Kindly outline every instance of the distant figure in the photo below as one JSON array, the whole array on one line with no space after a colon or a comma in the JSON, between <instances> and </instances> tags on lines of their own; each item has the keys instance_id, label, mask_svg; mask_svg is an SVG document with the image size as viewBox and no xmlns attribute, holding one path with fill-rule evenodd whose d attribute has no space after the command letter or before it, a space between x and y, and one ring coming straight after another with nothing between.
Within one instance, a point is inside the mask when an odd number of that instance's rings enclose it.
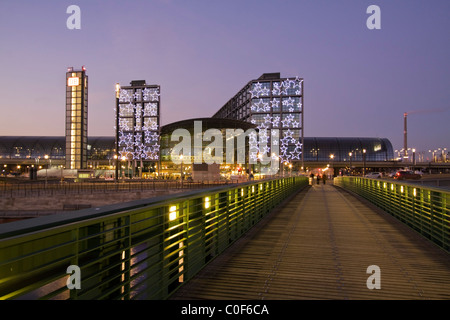
<instances>
[{"instance_id":1,"label":"distant figure","mask_svg":"<svg viewBox=\"0 0 450 320\"><path fill-rule=\"evenodd\" d=\"M326 184L327 177L326 174L323 174L322 176L323 184Z\"/></svg>"},{"instance_id":2,"label":"distant figure","mask_svg":"<svg viewBox=\"0 0 450 320\"><path fill-rule=\"evenodd\" d=\"M321 175L317 174L317 184L320 184L320 176Z\"/></svg>"}]
</instances>

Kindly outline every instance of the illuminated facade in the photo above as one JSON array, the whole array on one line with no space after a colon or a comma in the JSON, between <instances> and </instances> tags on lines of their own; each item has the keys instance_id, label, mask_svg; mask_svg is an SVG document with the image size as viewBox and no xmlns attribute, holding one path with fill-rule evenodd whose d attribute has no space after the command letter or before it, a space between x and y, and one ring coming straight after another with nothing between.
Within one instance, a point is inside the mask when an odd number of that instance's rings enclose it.
<instances>
[{"instance_id":1,"label":"illuminated facade","mask_svg":"<svg viewBox=\"0 0 450 320\"><path fill-rule=\"evenodd\" d=\"M116 148L118 155L118 160L123 161L130 161L136 167L142 168L144 161L158 162L160 150L160 85L147 85L143 79L137 81L131 81L130 86L124 86L116 85Z\"/></svg>"},{"instance_id":2,"label":"illuminated facade","mask_svg":"<svg viewBox=\"0 0 450 320\"><path fill-rule=\"evenodd\" d=\"M83 66L81 70L74 70L71 66L66 73L66 135L66 158L65 167L68 169L85 169L87 165L87 145L88 107L88 77L86 74L86 70Z\"/></svg>"},{"instance_id":3,"label":"illuminated facade","mask_svg":"<svg viewBox=\"0 0 450 320\"><path fill-rule=\"evenodd\" d=\"M303 145L304 141L303 130L303 79L298 77L292 78L281 78L280 73L265 73L259 78L249 82L212 117L217 118L226 118L246 121L256 125L259 130L259 140L250 144L250 157L256 162L258 155L271 156L276 155L282 163L294 161L303 161ZM277 137L275 143L271 143L271 137Z\"/></svg>"},{"instance_id":4,"label":"illuminated facade","mask_svg":"<svg viewBox=\"0 0 450 320\"><path fill-rule=\"evenodd\" d=\"M128 173L125 177L135 177L140 176L144 178L159 175L166 177L180 176L180 166L175 164L171 156L171 150L177 142L171 141L170 137L174 130L182 128L194 133L194 120L201 120L203 125L203 132L213 127L221 130L241 128L245 131L255 127L250 123L226 119L203 118L178 121L161 127L161 136L160 165L155 166L155 162L147 162L139 169L131 170L133 161L125 161L121 159L116 163L115 158L115 137L88 137L88 168L97 169L111 169L116 168L116 173L124 173L124 166ZM395 168L402 165L402 161L395 165L393 149L390 140L382 138L334 137L304 137L304 166L310 168L320 168L327 164L337 165L341 168L356 166L360 167L364 159L362 150L366 150L366 161L378 171L384 171L391 167ZM25 172L28 166L45 167L49 166L58 167L63 163L65 157L64 144L64 137L19 136L0 136L0 175L20 170ZM245 152L246 156L245 163L227 164L224 157L224 162L220 167L220 173L223 177L235 174L244 174L246 169L259 171L260 165L248 166L249 145L246 145ZM196 166L202 169L202 165L197 165L183 164L186 178L194 173ZM236 143L234 152L237 158L239 144ZM202 147L206 147L211 143L205 140ZM48 155L49 159L44 158Z\"/></svg>"}]
</instances>

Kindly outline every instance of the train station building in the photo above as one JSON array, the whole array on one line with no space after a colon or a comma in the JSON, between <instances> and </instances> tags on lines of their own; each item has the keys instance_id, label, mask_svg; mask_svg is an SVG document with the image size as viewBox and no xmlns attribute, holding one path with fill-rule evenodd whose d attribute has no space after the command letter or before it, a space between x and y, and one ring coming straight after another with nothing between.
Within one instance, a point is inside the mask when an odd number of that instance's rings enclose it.
<instances>
[{"instance_id":1,"label":"train station building","mask_svg":"<svg viewBox=\"0 0 450 320\"><path fill-rule=\"evenodd\" d=\"M260 176L269 174L304 173L314 168L325 168L329 167L350 170L359 163L390 167L394 161L393 147L388 139L375 137L304 137L303 78L282 78L279 73L266 73L246 84L210 118L187 119L161 126L160 110L164 108L160 103L160 85L148 85L144 80L132 81L126 86L116 85L116 111L115 136L97 137L87 135L87 75L84 67L78 71L71 68L66 72L66 136L0 136L0 175L26 175L32 172L49 175L91 178L124 179L128 178L211 179L227 179L238 176ZM189 133L191 147L189 152L177 150L181 139L173 137L175 132ZM245 133L244 145L236 143L231 146L227 130ZM204 139L213 131L221 137ZM212 146L221 146L225 151L211 150ZM200 162L194 157L200 155L204 157ZM202 125L200 131L195 128L198 124ZM204 159L216 159L209 162Z\"/></svg>"}]
</instances>

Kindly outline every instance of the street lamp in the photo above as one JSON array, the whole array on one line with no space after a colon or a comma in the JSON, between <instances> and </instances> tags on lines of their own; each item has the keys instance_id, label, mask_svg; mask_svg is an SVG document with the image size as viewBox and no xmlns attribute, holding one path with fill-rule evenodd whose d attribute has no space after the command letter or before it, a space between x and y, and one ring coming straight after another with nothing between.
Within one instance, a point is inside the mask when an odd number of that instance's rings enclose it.
<instances>
[{"instance_id":1,"label":"street lamp","mask_svg":"<svg viewBox=\"0 0 450 320\"><path fill-rule=\"evenodd\" d=\"M349 152L350 166L350 174L351 176L352 164L352 152Z\"/></svg>"},{"instance_id":2,"label":"street lamp","mask_svg":"<svg viewBox=\"0 0 450 320\"><path fill-rule=\"evenodd\" d=\"M363 177L365 176L366 170L366 149L363 149L363 166L364 164L363 173Z\"/></svg>"},{"instance_id":3,"label":"street lamp","mask_svg":"<svg viewBox=\"0 0 450 320\"><path fill-rule=\"evenodd\" d=\"M412 149L413 155L413 171L415 168L416 163L415 154L416 150L414 149Z\"/></svg>"},{"instance_id":4,"label":"street lamp","mask_svg":"<svg viewBox=\"0 0 450 320\"><path fill-rule=\"evenodd\" d=\"M122 179L124 182L125 178L125 167L122 163L121 165L122 173ZM124 156L122 156L121 160L124 161L126 160L126 157Z\"/></svg>"},{"instance_id":5,"label":"street lamp","mask_svg":"<svg viewBox=\"0 0 450 320\"><path fill-rule=\"evenodd\" d=\"M116 124L116 130L115 135L116 133L115 146L115 152L119 153L119 124L119 116L120 112L119 108L120 94L120 84L116 83L115 87L116 109L116 121L115 126ZM119 158L117 154L114 155L115 163L115 180L118 181L119 175Z\"/></svg>"},{"instance_id":6,"label":"street lamp","mask_svg":"<svg viewBox=\"0 0 450 320\"><path fill-rule=\"evenodd\" d=\"M46 166L46 176L45 183L47 186L48 174L48 161L49 157L50 156L46 155L43 157L45 158L47 163Z\"/></svg>"},{"instance_id":7,"label":"street lamp","mask_svg":"<svg viewBox=\"0 0 450 320\"><path fill-rule=\"evenodd\" d=\"M118 156L116 153L114 156L115 172L115 181L119 180L118 179Z\"/></svg>"},{"instance_id":8,"label":"street lamp","mask_svg":"<svg viewBox=\"0 0 450 320\"><path fill-rule=\"evenodd\" d=\"M183 188L183 154L181 154L180 157L180 176L181 184L181 188Z\"/></svg>"},{"instance_id":9,"label":"street lamp","mask_svg":"<svg viewBox=\"0 0 450 320\"><path fill-rule=\"evenodd\" d=\"M334 163L333 162L334 158L334 154L331 154L330 156L332 165L333 175L333 179L335 175L334 174Z\"/></svg>"}]
</instances>

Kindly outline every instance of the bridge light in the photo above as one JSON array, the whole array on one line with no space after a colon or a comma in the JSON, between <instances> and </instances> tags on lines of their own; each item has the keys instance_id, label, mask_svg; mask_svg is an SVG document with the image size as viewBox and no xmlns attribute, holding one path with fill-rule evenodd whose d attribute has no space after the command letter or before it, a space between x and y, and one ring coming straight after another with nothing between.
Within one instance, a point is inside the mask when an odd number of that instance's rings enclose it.
<instances>
[{"instance_id":1,"label":"bridge light","mask_svg":"<svg viewBox=\"0 0 450 320\"><path fill-rule=\"evenodd\" d=\"M176 219L177 217L176 206L171 206L169 209L169 221L172 221Z\"/></svg>"},{"instance_id":2,"label":"bridge light","mask_svg":"<svg viewBox=\"0 0 450 320\"><path fill-rule=\"evenodd\" d=\"M205 204L204 204L206 209L208 209L210 206L210 198L209 197L205 197L205 201L204 199Z\"/></svg>"}]
</instances>

